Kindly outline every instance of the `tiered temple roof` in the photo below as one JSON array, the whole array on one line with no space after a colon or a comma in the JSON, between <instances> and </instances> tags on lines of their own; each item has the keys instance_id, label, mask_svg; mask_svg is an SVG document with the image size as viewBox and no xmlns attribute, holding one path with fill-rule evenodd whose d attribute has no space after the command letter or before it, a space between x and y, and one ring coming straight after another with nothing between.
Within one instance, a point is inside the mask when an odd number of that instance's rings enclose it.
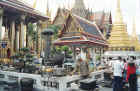
<instances>
[{"instance_id":1,"label":"tiered temple roof","mask_svg":"<svg viewBox=\"0 0 140 91\"><path fill-rule=\"evenodd\" d=\"M84 19L88 19L86 20L96 23L100 30L104 35L106 38L107 38L107 40L110 35L111 26L112 22L112 18L111 13L107 13L103 11L99 11L101 12L95 12L91 14L91 12L86 13L87 17ZM80 13L78 14L76 14L73 12L73 9L76 9L74 8L71 10L70 10L59 8L57 12L56 17L54 19L53 23L54 25L63 26L65 23L66 18L67 18L69 13L75 14L75 15L80 16L84 13L82 13L83 11L84 10L79 11L75 11ZM77 7L81 8L86 7L82 5L84 4L77 6L76 5L73 7ZM77 2L79 2L78 0ZM80 10L79 8L78 10Z\"/></svg>"},{"instance_id":2,"label":"tiered temple roof","mask_svg":"<svg viewBox=\"0 0 140 91\"><path fill-rule=\"evenodd\" d=\"M93 22L95 22L99 28L106 38L107 40L110 36L111 29L112 25L111 27L112 23L112 17L111 12L97 11L99 12L94 12L93 17Z\"/></svg>"},{"instance_id":3,"label":"tiered temple roof","mask_svg":"<svg viewBox=\"0 0 140 91\"><path fill-rule=\"evenodd\" d=\"M54 19L52 23L52 24L62 27L64 25L67 18L70 12L69 10L63 9L62 8L58 8L58 10Z\"/></svg>"},{"instance_id":4,"label":"tiered temple roof","mask_svg":"<svg viewBox=\"0 0 140 91\"><path fill-rule=\"evenodd\" d=\"M53 43L56 45L86 45L90 46L91 44L91 46L95 45L99 46L103 46L107 47L107 43L104 38L102 34L96 24L93 23L83 18L73 14L69 14L68 19L67 17L66 21L65 25L64 25L60 35L59 37L61 37Z\"/></svg>"},{"instance_id":5,"label":"tiered temple roof","mask_svg":"<svg viewBox=\"0 0 140 91\"><path fill-rule=\"evenodd\" d=\"M93 12L88 9L86 9L84 2L84 0L75 0L75 3L72 9L71 10L72 13L77 15L86 19L91 20L91 16L94 15L91 13Z\"/></svg>"}]
</instances>

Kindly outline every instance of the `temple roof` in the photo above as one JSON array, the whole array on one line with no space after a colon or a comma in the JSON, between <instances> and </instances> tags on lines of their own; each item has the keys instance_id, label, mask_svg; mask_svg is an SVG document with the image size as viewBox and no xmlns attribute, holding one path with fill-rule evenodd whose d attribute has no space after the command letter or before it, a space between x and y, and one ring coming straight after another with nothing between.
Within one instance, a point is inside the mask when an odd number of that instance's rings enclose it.
<instances>
[{"instance_id":1,"label":"temple roof","mask_svg":"<svg viewBox=\"0 0 140 91\"><path fill-rule=\"evenodd\" d=\"M95 36L97 36L102 39L104 39L102 34L96 24L89 21L85 19L84 19L81 17L74 15L72 16L76 16L75 17L77 21L83 29L84 31Z\"/></svg>"},{"instance_id":2,"label":"temple roof","mask_svg":"<svg viewBox=\"0 0 140 91\"><path fill-rule=\"evenodd\" d=\"M70 12L69 10L65 9L58 8L56 15L52 23L52 24L57 25L63 25L65 22L65 20ZM62 20L57 19L60 18Z\"/></svg>"},{"instance_id":3,"label":"temple roof","mask_svg":"<svg viewBox=\"0 0 140 91\"><path fill-rule=\"evenodd\" d=\"M61 32L60 37L59 39L54 42L54 44L59 45L81 45L79 44L86 45L93 45L104 46L108 46L108 45L105 39L104 38L104 37L97 26L97 25L83 18L73 14L69 14L68 19L67 17L66 22ZM71 28L69 27L73 27L72 26L76 28ZM80 32L79 30L80 28Z\"/></svg>"},{"instance_id":4,"label":"temple roof","mask_svg":"<svg viewBox=\"0 0 140 91\"><path fill-rule=\"evenodd\" d=\"M29 14L35 17L44 20L42 19L46 19L50 18L45 15L34 9L25 3L22 2L17 0L0 0L0 5L1 7L10 11L19 12L23 12L27 14Z\"/></svg>"},{"instance_id":5,"label":"temple roof","mask_svg":"<svg viewBox=\"0 0 140 91\"><path fill-rule=\"evenodd\" d=\"M84 2L84 0L75 0L75 3L71 11L73 11L71 12L81 17L86 18L89 12L85 7Z\"/></svg>"},{"instance_id":6,"label":"temple roof","mask_svg":"<svg viewBox=\"0 0 140 91\"><path fill-rule=\"evenodd\" d=\"M99 12L94 12L94 18L93 16L94 23L95 21L97 25L100 26L105 26L107 24L112 24L112 19L111 12L97 11Z\"/></svg>"}]
</instances>

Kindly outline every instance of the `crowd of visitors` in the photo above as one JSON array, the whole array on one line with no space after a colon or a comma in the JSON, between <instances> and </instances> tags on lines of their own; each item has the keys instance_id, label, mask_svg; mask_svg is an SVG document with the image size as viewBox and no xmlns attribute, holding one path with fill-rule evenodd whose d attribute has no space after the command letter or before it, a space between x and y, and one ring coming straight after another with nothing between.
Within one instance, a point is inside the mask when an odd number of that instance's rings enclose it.
<instances>
[{"instance_id":1,"label":"crowd of visitors","mask_svg":"<svg viewBox=\"0 0 140 91\"><path fill-rule=\"evenodd\" d=\"M129 59L127 58L128 59L124 59L120 57L119 57L114 61L112 65L113 73L113 91L124 91L125 85L126 84L128 84L128 87L129 91L137 91L137 78L136 71L138 67L136 60L137 59L133 56L132 55Z\"/></svg>"}]
</instances>

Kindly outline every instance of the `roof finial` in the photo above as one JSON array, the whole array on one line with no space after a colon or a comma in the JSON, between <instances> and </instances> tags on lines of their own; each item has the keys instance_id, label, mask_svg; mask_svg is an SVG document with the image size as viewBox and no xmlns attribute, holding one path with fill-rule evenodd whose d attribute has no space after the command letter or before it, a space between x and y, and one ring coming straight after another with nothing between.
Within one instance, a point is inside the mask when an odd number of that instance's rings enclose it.
<instances>
[{"instance_id":1,"label":"roof finial","mask_svg":"<svg viewBox=\"0 0 140 91\"><path fill-rule=\"evenodd\" d=\"M117 7L115 19L115 23L123 23L123 18L121 13L120 4L120 0L117 0Z\"/></svg>"},{"instance_id":2,"label":"roof finial","mask_svg":"<svg viewBox=\"0 0 140 91\"><path fill-rule=\"evenodd\" d=\"M49 0L47 0L47 1L46 14L47 16L51 17L51 13L49 7Z\"/></svg>"},{"instance_id":3,"label":"roof finial","mask_svg":"<svg viewBox=\"0 0 140 91\"><path fill-rule=\"evenodd\" d=\"M33 4L33 7L35 10L36 6L37 0L35 0Z\"/></svg>"},{"instance_id":4,"label":"roof finial","mask_svg":"<svg viewBox=\"0 0 140 91\"><path fill-rule=\"evenodd\" d=\"M117 9L120 10L120 0L117 0Z\"/></svg>"}]
</instances>

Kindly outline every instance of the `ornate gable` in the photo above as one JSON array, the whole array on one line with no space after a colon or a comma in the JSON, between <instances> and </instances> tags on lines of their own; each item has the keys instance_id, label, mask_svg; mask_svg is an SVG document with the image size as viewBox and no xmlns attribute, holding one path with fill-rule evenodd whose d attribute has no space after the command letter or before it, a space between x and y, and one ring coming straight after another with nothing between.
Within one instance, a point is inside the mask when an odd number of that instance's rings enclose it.
<instances>
[{"instance_id":1,"label":"ornate gable","mask_svg":"<svg viewBox=\"0 0 140 91\"><path fill-rule=\"evenodd\" d=\"M81 35L81 32L82 30L80 26L75 20L71 14L69 14L69 16L66 21L66 23L63 28L62 33L62 37L66 37L79 36Z\"/></svg>"},{"instance_id":2,"label":"ornate gable","mask_svg":"<svg viewBox=\"0 0 140 91\"><path fill-rule=\"evenodd\" d=\"M53 24L58 26L62 27L63 23L64 24L67 17L64 13L66 12L63 12L63 10L59 8L57 12L56 16L53 22Z\"/></svg>"}]
</instances>

